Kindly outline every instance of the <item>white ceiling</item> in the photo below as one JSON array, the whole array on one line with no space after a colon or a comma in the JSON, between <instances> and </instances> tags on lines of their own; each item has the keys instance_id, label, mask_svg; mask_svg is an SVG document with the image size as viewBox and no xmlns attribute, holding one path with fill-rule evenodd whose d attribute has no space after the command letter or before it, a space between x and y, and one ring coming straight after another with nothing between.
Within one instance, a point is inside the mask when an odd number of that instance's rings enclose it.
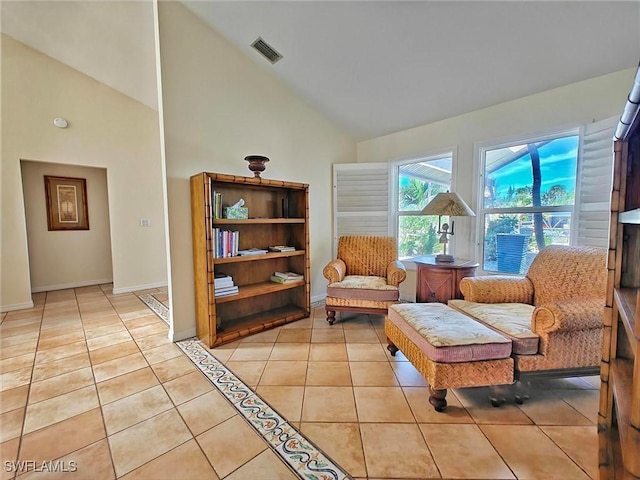
<instances>
[{"instance_id":1,"label":"white ceiling","mask_svg":"<svg viewBox=\"0 0 640 480\"><path fill-rule=\"evenodd\" d=\"M154 32L152 3L148 1L14 1L0 0L1 14L0 31L117 90L157 110L158 101L157 94Z\"/></svg>"},{"instance_id":2,"label":"white ceiling","mask_svg":"<svg viewBox=\"0 0 640 480\"><path fill-rule=\"evenodd\" d=\"M384 135L589 78L636 66L640 57L640 2L582 1L557 2L523 1L408 1L292 1L201 1L181 2L255 61L258 66L272 72L306 101L358 140ZM13 37L155 108L156 94L152 9L150 1L108 2L69 1L11 2L2 1L2 31ZM285 57L273 66L249 47L259 35Z\"/></svg>"}]
</instances>

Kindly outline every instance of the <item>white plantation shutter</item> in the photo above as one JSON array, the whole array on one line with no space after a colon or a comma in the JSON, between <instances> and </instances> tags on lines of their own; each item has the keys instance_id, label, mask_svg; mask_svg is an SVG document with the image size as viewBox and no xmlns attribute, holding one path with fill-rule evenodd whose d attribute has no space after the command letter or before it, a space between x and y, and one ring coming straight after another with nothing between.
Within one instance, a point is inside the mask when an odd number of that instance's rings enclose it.
<instances>
[{"instance_id":1,"label":"white plantation shutter","mask_svg":"<svg viewBox=\"0 0 640 480\"><path fill-rule=\"evenodd\" d=\"M608 247L610 212L610 205L612 185L613 155L613 132L619 118L613 117L589 125L585 127L578 173L576 202L577 220L576 238L575 243L578 245Z\"/></svg>"},{"instance_id":2,"label":"white plantation shutter","mask_svg":"<svg viewBox=\"0 0 640 480\"><path fill-rule=\"evenodd\" d=\"M337 248L337 241L340 236L349 235L389 235L390 216L389 193L389 165L385 163L357 163L353 164L334 164L333 169L334 210L333 215L333 241L334 254Z\"/></svg>"}]
</instances>

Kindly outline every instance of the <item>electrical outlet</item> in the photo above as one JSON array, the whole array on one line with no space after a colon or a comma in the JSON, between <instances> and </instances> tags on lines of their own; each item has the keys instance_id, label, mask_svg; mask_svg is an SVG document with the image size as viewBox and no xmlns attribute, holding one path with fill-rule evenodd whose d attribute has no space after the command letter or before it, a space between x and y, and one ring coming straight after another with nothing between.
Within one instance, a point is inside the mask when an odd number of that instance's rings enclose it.
<instances>
[{"instance_id":1,"label":"electrical outlet","mask_svg":"<svg viewBox=\"0 0 640 480\"><path fill-rule=\"evenodd\" d=\"M143 227L150 227L150 220L148 219L140 219L140 226Z\"/></svg>"}]
</instances>

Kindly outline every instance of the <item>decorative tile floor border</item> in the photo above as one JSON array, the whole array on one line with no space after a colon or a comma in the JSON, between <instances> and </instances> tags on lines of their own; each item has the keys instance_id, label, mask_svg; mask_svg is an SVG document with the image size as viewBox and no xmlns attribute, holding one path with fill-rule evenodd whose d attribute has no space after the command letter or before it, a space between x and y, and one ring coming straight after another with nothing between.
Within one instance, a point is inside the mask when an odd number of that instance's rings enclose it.
<instances>
[{"instance_id":1,"label":"decorative tile floor border","mask_svg":"<svg viewBox=\"0 0 640 480\"><path fill-rule=\"evenodd\" d=\"M148 293L138 294L138 298L144 303L165 323L169 326L169 309L161 302L155 298L152 294Z\"/></svg>"},{"instance_id":2,"label":"decorative tile floor border","mask_svg":"<svg viewBox=\"0 0 640 480\"><path fill-rule=\"evenodd\" d=\"M232 405L267 442L276 454L303 480L351 480L350 476L345 472L318 448L292 426L269 405L238 378L223 364L216 359L200 342L197 337L175 342L193 363L202 371L209 380L227 399Z\"/></svg>"}]
</instances>

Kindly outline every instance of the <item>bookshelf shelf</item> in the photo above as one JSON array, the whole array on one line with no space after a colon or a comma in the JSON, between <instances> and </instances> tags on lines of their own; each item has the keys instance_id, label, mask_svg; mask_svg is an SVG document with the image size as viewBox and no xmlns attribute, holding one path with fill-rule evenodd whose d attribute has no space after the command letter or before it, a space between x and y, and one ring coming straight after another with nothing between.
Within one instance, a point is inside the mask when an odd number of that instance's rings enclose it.
<instances>
[{"instance_id":1,"label":"bookshelf shelf","mask_svg":"<svg viewBox=\"0 0 640 480\"><path fill-rule=\"evenodd\" d=\"M287 252L271 253L252 255L242 255L231 257L222 258L218 258L214 259L214 264L218 265L221 264L226 264L243 262L262 261L270 259L291 257L296 256L302 256L306 255L306 250L297 250L295 251Z\"/></svg>"},{"instance_id":2,"label":"bookshelf shelf","mask_svg":"<svg viewBox=\"0 0 640 480\"><path fill-rule=\"evenodd\" d=\"M300 281L298 282L293 282L286 284L280 284L273 282L262 282L244 286L239 288L239 294L216 298L216 303L227 303L254 297L261 295L267 295L276 292L304 286L304 281Z\"/></svg>"},{"instance_id":3,"label":"bookshelf shelf","mask_svg":"<svg viewBox=\"0 0 640 480\"><path fill-rule=\"evenodd\" d=\"M228 219L222 218L220 219L214 219L213 222L214 225L242 225L265 224L303 224L307 221L303 218L260 218L238 219Z\"/></svg>"}]
</instances>

